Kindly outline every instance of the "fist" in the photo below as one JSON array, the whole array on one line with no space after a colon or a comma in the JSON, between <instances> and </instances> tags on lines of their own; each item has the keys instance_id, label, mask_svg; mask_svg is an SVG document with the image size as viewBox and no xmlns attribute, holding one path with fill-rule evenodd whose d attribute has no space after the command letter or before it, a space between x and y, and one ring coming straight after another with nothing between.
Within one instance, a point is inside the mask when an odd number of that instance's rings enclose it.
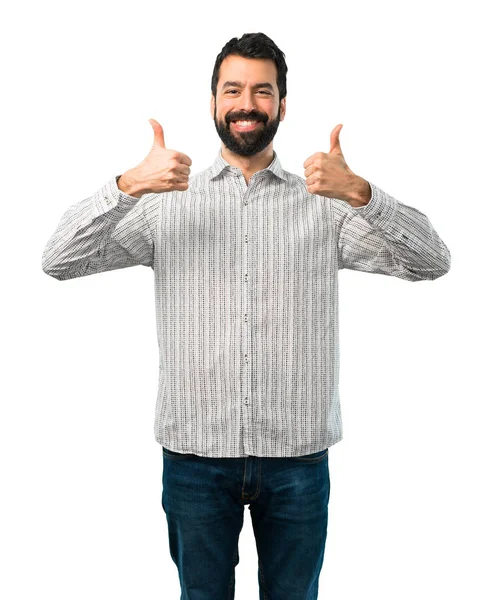
<instances>
[{"instance_id":1,"label":"fist","mask_svg":"<svg viewBox=\"0 0 486 600\"><path fill-rule=\"evenodd\" d=\"M148 119L154 131L153 145L148 155L140 164L123 174L122 178L129 188L136 191L131 194L139 198L142 194L153 193L161 193L173 191L186 191L189 186L190 167L193 161L184 153L166 148L163 129L161 125L154 119Z\"/></svg>"},{"instance_id":2,"label":"fist","mask_svg":"<svg viewBox=\"0 0 486 600\"><path fill-rule=\"evenodd\" d=\"M339 135L343 125L341 124L335 127L331 133L330 148L329 153L320 152L316 152L305 161L303 165L305 169L306 185L309 193L328 197L341 199L349 201L353 194L357 176L349 168L344 158L339 139Z\"/></svg>"}]
</instances>

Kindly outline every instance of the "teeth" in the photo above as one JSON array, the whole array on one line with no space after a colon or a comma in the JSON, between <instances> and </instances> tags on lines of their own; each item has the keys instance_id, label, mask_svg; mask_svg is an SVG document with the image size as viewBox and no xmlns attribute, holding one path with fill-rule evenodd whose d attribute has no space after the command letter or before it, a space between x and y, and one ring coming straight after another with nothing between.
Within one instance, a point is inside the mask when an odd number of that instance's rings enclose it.
<instances>
[{"instance_id":1,"label":"teeth","mask_svg":"<svg viewBox=\"0 0 486 600\"><path fill-rule=\"evenodd\" d=\"M257 122L255 121L236 121L237 124L243 126L248 126L253 124Z\"/></svg>"}]
</instances>

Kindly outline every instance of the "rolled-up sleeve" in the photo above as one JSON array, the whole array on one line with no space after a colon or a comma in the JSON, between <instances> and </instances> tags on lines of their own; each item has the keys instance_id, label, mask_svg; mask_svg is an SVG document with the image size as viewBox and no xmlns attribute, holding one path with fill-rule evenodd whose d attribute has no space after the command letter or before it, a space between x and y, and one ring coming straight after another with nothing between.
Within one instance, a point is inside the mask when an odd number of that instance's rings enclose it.
<instances>
[{"instance_id":1,"label":"rolled-up sleeve","mask_svg":"<svg viewBox=\"0 0 486 600\"><path fill-rule=\"evenodd\" d=\"M338 249L338 268L355 270L398 277L409 281L434 280L450 271L451 257L450 252L424 213L415 208L400 202L369 181L372 193L370 201L362 207L353 207L344 200L330 198Z\"/></svg>"}]
</instances>

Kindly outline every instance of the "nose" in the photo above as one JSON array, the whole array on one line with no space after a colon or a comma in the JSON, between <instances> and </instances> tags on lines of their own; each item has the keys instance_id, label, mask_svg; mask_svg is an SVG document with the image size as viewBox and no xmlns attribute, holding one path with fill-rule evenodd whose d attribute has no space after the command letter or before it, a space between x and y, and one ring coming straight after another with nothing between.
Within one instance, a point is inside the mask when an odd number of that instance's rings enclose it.
<instances>
[{"instance_id":1,"label":"nose","mask_svg":"<svg viewBox=\"0 0 486 600\"><path fill-rule=\"evenodd\" d=\"M256 109L257 104L254 96L251 90L247 89L242 92L239 98L237 104L237 109L241 110L245 112L250 112L254 109Z\"/></svg>"}]
</instances>

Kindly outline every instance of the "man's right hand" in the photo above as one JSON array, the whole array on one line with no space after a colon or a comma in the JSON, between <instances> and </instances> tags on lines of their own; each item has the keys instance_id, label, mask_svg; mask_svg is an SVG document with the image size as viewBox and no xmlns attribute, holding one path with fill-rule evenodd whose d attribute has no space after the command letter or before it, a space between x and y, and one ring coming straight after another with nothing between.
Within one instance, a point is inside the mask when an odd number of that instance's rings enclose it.
<instances>
[{"instance_id":1,"label":"man's right hand","mask_svg":"<svg viewBox=\"0 0 486 600\"><path fill-rule=\"evenodd\" d=\"M185 154L174 150L166 149L163 130L161 125L153 119L148 119L154 131L154 140L153 145L148 155L140 164L124 173L117 181L119 189L129 195L139 198L144 194L151 193L162 193L176 190L185 192L189 186L188 182L192 160Z\"/></svg>"}]
</instances>

